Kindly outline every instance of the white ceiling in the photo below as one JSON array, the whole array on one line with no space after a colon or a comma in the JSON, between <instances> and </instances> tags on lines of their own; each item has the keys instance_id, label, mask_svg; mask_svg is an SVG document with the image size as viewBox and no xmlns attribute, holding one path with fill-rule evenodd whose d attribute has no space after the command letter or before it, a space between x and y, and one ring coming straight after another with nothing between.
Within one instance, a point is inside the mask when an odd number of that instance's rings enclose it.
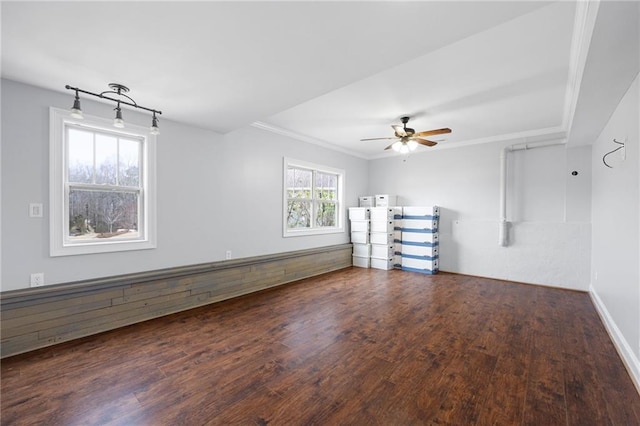
<instances>
[{"instance_id":1,"label":"white ceiling","mask_svg":"<svg viewBox=\"0 0 640 426\"><path fill-rule=\"evenodd\" d=\"M323 144L367 158L380 156L388 141L361 142L360 138L392 136L391 124L398 124L402 115L412 116L410 126L419 131L442 127L453 128L452 134L435 138L443 148L526 136L544 138L566 130L568 107L574 95L571 89L578 68L572 58L578 40L574 37L575 3L571 1L549 2L455 2L308 2L2 2L2 77L64 92L65 83L95 92L106 90L108 82L119 82L132 88L130 94L141 105L162 110L165 118L225 133L254 123L258 127Z\"/></svg>"}]
</instances>

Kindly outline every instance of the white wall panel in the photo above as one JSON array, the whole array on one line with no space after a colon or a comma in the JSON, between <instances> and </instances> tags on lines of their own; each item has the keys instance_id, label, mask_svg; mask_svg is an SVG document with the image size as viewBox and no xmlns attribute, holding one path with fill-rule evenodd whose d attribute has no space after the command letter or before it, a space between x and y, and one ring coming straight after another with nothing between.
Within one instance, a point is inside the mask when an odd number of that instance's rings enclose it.
<instances>
[{"instance_id":1,"label":"white wall panel","mask_svg":"<svg viewBox=\"0 0 640 426\"><path fill-rule=\"evenodd\" d=\"M638 320L640 313L640 278L638 268L640 254L638 243L640 236L640 203L639 186L640 151L637 143L640 139L639 120L640 84L637 78L622 100L605 128L593 146L593 199L592 222L593 229L592 278L592 289L620 333L619 338L623 339L634 352L637 364L640 357L640 331L638 325ZM628 141L626 145L626 160L615 153L608 157L608 161L614 168L607 168L602 162L602 156L618 146L612 140L621 140L626 137Z\"/></svg>"},{"instance_id":2,"label":"white wall panel","mask_svg":"<svg viewBox=\"0 0 640 426\"><path fill-rule=\"evenodd\" d=\"M345 207L357 206L358 196L367 193L367 161L250 127L223 136L211 131L187 126L161 118L157 150L158 249L129 252L49 258L48 192L49 184L48 156L49 136L48 107L70 108L73 98L72 93L54 92L2 79L2 269L1 290L29 287L29 275L33 272L45 272L45 285L222 260L227 250L232 250L232 259L349 242L348 226L343 233L291 238L282 238L282 163L284 155L346 170ZM89 115L113 116L112 105L82 99L83 110ZM124 120L148 127L151 121L149 115L123 109ZM43 202L45 214L43 218L28 218L28 204L34 202ZM152 105L170 114L171 103L168 99L166 105Z\"/></svg>"},{"instance_id":3,"label":"white wall panel","mask_svg":"<svg viewBox=\"0 0 640 426\"><path fill-rule=\"evenodd\" d=\"M584 290L588 290L590 253L590 224L580 220L565 221L568 186L566 182L570 174L565 146L554 146L509 153L508 170L508 219L510 223L510 243L508 247L498 246L499 184L499 158L503 146L521 142L513 141L451 149L423 149L407 157L393 157L371 161L369 176L369 192L385 192L398 194L404 205L437 205L441 207L439 226L440 270L539 284ZM588 199L580 201L581 205L590 205L590 196L581 191L579 195ZM588 176L591 165L587 160L583 171Z\"/></svg>"}]
</instances>

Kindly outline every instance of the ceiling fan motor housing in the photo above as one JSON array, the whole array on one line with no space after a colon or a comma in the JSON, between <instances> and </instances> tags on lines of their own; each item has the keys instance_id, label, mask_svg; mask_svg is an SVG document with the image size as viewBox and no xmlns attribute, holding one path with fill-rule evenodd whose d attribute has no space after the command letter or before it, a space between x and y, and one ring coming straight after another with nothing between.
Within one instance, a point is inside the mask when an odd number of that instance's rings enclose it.
<instances>
[{"instance_id":1,"label":"ceiling fan motor housing","mask_svg":"<svg viewBox=\"0 0 640 426\"><path fill-rule=\"evenodd\" d=\"M415 130L411 128L407 128L406 126L408 122L410 119L410 117L406 116L405 117L401 117L401 120L403 124L404 129L403 129L407 135L411 135L415 134Z\"/></svg>"}]
</instances>

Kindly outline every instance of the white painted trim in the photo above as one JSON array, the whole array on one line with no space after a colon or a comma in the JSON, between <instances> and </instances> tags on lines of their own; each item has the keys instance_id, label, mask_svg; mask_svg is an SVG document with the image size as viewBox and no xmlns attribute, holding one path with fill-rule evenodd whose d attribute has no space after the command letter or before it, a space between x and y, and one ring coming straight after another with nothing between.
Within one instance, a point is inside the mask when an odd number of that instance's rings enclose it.
<instances>
[{"instance_id":1,"label":"white painted trim","mask_svg":"<svg viewBox=\"0 0 640 426\"><path fill-rule=\"evenodd\" d=\"M598 12L600 0L591 0L589 1L580 1L576 2L576 8L570 55L569 71L567 85L565 95L565 102L562 127L569 133L571 129L579 95L583 76L596 19Z\"/></svg>"},{"instance_id":2,"label":"white painted trim","mask_svg":"<svg viewBox=\"0 0 640 426\"><path fill-rule=\"evenodd\" d=\"M283 238L314 235L345 233L345 222L344 193L346 186L346 173L344 170L287 157L283 157L283 208L282 212L283 228ZM288 205L287 190L287 171L289 166L299 167L315 171L326 172L338 175L338 191L337 214L338 226L334 227L295 229L289 229L287 226L287 216L286 214Z\"/></svg>"},{"instance_id":3,"label":"white painted trim","mask_svg":"<svg viewBox=\"0 0 640 426\"><path fill-rule=\"evenodd\" d=\"M263 122L254 122L250 126L294 139L304 142L309 143L340 152L363 159L368 159L367 156L357 152L349 150L334 144L308 136L301 134Z\"/></svg>"},{"instance_id":4,"label":"white painted trim","mask_svg":"<svg viewBox=\"0 0 640 426\"><path fill-rule=\"evenodd\" d=\"M49 146L49 204L48 208L50 229L49 238L49 253L51 257L116 252L134 250L155 249L157 245L156 180L156 136L147 134L148 129L128 122L126 129L112 132L124 135L129 134L136 137L143 136L145 148L144 163L142 167L144 172L145 180L143 187L144 194L142 211L145 230L143 238L135 240L89 242L81 244L64 244L64 229L68 227L64 207L63 196L64 192L63 143L64 139L63 135L65 123L89 127L109 129L113 121L100 117L86 115L83 120L74 119L70 117L69 111L54 107L50 107L49 116L50 123Z\"/></svg>"},{"instance_id":5,"label":"white painted trim","mask_svg":"<svg viewBox=\"0 0 640 426\"><path fill-rule=\"evenodd\" d=\"M551 127L508 134L498 135L490 137L443 144L438 145L418 152L418 149L410 154L419 154L427 151L458 148L476 145L510 141L516 143L531 143L544 142L554 140L566 140L566 133L562 127ZM384 153L371 156L368 159L375 159L388 157L392 155L402 155L393 151L390 153Z\"/></svg>"},{"instance_id":6,"label":"white painted trim","mask_svg":"<svg viewBox=\"0 0 640 426\"><path fill-rule=\"evenodd\" d=\"M481 144L509 141L536 142L559 139L565 139L567 136L565 128L561 126L551 127L500 135L445 144L440 144L428 150L436 150L457 148ZM331 143L304 135L262 122L253 122L251 126L262 130L292 138L293 139L313 144L360 158L370 160L394 156L403 155L391 150L383 153L372 155L368 155L353 151ZM414 151L414 155L421 152Z\"/></svg>"},{"instance_id":7,"label":"white painted trim","mask_svg":"<svg viewBox=\"0 0 640 426\"><path fill-rule=\"evenodd\" d=\"M636 388L640 394L640 361L636 356L631 347L618 327L592 285L589 286L589 294L603 323L627 369Z\"/></svg>"}]
</instances>

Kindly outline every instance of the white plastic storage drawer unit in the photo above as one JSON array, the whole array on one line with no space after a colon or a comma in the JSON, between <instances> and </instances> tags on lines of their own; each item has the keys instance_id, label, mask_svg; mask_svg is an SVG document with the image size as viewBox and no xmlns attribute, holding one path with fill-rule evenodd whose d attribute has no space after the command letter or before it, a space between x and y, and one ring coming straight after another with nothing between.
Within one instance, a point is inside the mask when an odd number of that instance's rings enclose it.
<instances>
[{"instance_id":1,"label":"white plastic storage drawer unit","mask_svg":"<svg viewBox=\"0 0 640 426\"><path fill-rule=\"evenodd\" d=\"M403 216L440 216L440 210L438 206L404 206L403 209Z\"/></svg>"},{"instance_id":2,"label":"white plastic storage drawer unit","mask_svg":"<svg viewBox=\"0 0 640 426\"><path fill-rule=\"evenodd\" d=\"M400 219L402 215L402 208L398 207L372 207L370 213L370 217L372 221L385 221L389 220Z\"/></svg>"},{"instance_id":3,"label":"white plastic storage drawer unit","mask_svg":"<svg viewBox=\"0 0 640 426\"><path fill-rule=\"evenodd\" d=\"M386 259L392 258L395 252L393 244L382 245L380 244L371 244L371 258Z\"/></svg>"},{"instance_id":4,"label":"white plastic storage drawer unit","mask_svg":"<svg viewBox=\"0 0 640 426\"><path fill-rule=\"evenodd\" d=\"M394 231L394 220L387 220L385 221L372 221L370 224L370 231L373 232L379 232L390 233Z\"/></svg>"},{"instance_id":5,"label":"white plastic storage drawer unit","mask_svg":"<svg viewBox=\"0 0 640 426\"><path fill-rule=\"evenodd\" d=\"M386 270L390 270L394 268L394 263L393 258L385 259L370 258L370 267L372 268Z\"/></svg>"},{"instance_id":6,"label":"white plastic storage drawer unit","mask_svg":"<svg viewBox=\"0 0 640 426\"><path fill-rule=\"evenodd\" d=\"M369 230L369 221L367 220L352 220L350 221L351 227L351 231L354 232L368 232Z\"/></svg>"},{"instance_id":7,"label":"white plastic storage drawer unit","mask_svg":"<svg viewBox=\"0 0 640 426\"><path fill-rule=\"evenodd\" d=\"M351 242L355 244L368 244L369 242L369 232L351 232Z\"/></svg>"},{"instance_id":8,"label":"white plastic storage drawer unit","mask_svg":"<svg viewBox=\"0 0 640 426\"><path fill-rule=\"evenodd\" d=\"M404 242L420 243L427 244L434 244L438 242L438 232L402 232L401 236L401 240L404 244Z\"/></svg>"},{"instance_id":9,"label":"white plastic storage drawer unit","mask_svg":"<svg viewBox=\"0 0 640 426\"><path fill-rule=\"evenodd\" d=\"M385 194L383 195L375 195L375 206L378 207L394 206L397 205L397 198L398 197Z\"/></svg>"},{"instance_id":10,"label":"white plastic storage drawer unit","mask_svg":"<svg viewBox=\"0 0 640 426\"><path fill-rule=\"evenodd\" d=\"M370 208L366 207L352 207L348 209L349 213L349 219L352 220L356 220L360 221L365 220L369 220L370 216Z\"/></svg>"},{"instance_id":11,"label":"white plastic storage drawer unit","mask_svg":"<svg viewBox=\"0 0 640 426\"><path fill-rule=\"evenodd\" d=\"M371 245L369 244L359 244L355 243L357 244L353 244L353 254L354 256L363 257L369 257L371 254Z\"/></svg>"},{"instance_id":12,"label":"white plastic storage drawer unit","mask_svg":"<svg viewBox=\"0 0 640 426\"><path fill-rule=\"evenodd\" d=\"M438 259L430 260L426 260L410 258L402 256L402 269L404 270L423 273L428 274L434 274L438 271L438 267L439 263Z\"/></svg>"},{"instance_id":13,"label":"white plastic storage drawer unit","mask_svg":"<svg viewBox=\"0 0 640 426\"><path fill-rule=\"evenodd\" d=\"M431 245L429 246L421 244L415 243L417 244L402 244L400 247L400 253L404 256L413 256L421 258L429 259L433 259L438 257L439 251L439 245Z\"/></svg>"},{"instance_id":14,"label":"white plastic storage drawer unit","mask_svg":"<svg viewBox=\"0 0 640 426\"><path fill-rule=\"evenodd\" d=\"M353 266L365 268L370 268L370 258L366 257L352 256L353 262L352 260Z\"/></svg>"},{"instance_id":15,"label":"white plastic storage drawer unit","mask_svg":"<svg viewBox=\"0 0 640 426\"><path fill-rule=\"evenodd\" d=\"M386 244L393 243L394 241L394 233L378 232L373 232L371 233L370 234L370 243L373 244Z\"/></svg>"}]
</instances>

